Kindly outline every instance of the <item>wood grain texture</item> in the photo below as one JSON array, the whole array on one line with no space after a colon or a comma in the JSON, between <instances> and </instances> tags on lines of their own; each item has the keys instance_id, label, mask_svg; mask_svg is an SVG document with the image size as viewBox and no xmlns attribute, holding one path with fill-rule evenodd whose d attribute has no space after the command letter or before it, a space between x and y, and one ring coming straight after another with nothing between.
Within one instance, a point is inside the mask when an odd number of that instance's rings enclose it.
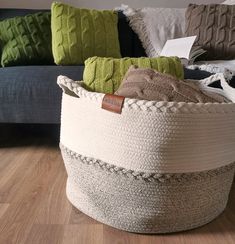
<instances>
[{"instance_id":1,"label":"wood grain texture","mask_svg":"<svg viewBox=\"0 0 235 244\"><path fill-rule=\"evenodd\" d=\"M0 202L0 220L2 216L3 216L10 204L4 203L6 204L1 204Z\"/></svg>"},{"instance_id":2,"label":"wood grain texture","mask_svg":"<svg viewBox=\"0 0 235 244\"><path fill-rule=\"evenodd\" d=\"M165 235L146 235L124 232L102 224L80 212L69 203L66 197L65 189L67 176L60 153L58 146L58 142L51 141L46 138L32 138L32 140L27 139L27 143L23 143L22 137L18 139L18 146L14 141L14 147L7 143L7 146L0 143L0 244L87 244L183 244L181 243L190 244L235 244L235 186L233 185L228 205L224 213L215 220L207 225L197 229L180 233Z\"/></svg>"}]
</instances>

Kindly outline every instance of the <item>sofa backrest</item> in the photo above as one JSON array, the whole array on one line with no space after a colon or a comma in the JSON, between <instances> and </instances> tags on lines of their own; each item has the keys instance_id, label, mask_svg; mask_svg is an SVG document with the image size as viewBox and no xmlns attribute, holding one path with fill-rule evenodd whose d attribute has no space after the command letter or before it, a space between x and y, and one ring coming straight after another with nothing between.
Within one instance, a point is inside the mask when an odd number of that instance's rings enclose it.
<instances>
[{"instance_id":1,"label":"sofa backrest","mask_svg":"<svg viewBox=\"0 0 235 244\"><path fill-rule=\"evenodd\" d=\"M18 16L24 16L26 15L35 13L40 11L45 12L45 11L49 11L51 10L47 10L43 9L45 10L35 9L16 9L10 8L12 9L0 9L0 21L8 18L12 18Z\"/></svg>"}]
</instances>

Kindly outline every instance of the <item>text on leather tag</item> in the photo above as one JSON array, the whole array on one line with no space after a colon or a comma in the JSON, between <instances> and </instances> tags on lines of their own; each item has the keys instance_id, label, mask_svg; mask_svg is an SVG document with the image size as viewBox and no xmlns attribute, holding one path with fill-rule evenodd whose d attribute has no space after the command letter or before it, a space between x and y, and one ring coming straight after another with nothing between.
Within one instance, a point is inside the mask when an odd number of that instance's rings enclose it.
<instances>
[{"instance_id":1,"label":"text on leather tag","mask_svg":"<svg viewBox=\"0 0 235 244\"><path fill-rule=\"evenodd\" d=\"M125 97L111 94L107 94L103 97L102 104L102 109L103 109L116 113L121 114L124 101Z\"/></svg>"}]
</instances>

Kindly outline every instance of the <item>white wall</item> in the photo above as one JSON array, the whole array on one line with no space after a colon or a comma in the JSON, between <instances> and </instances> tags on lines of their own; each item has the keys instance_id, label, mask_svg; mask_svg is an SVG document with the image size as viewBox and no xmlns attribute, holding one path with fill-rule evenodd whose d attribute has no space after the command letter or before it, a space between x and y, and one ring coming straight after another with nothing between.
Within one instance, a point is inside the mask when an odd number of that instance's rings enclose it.
<instances>
[{"instance_id":1,"label":"white wall","mask_svg":"<svg viewBox=\"0 0 235 244\"><path fill-rule=\"evenodd\" d=\"M161 7L185 7L190 3L192 2L200 4L211 3L220 3L224 0L167 0L61 0L61 2L67 3L72 5L74 6L88 8L107 9L111 9L115 7L119 6L123 3L130 5L132 7L142 7L146 6ZM50 8L50 6L53 1L54 0L0 0L0 8Z\"/></svg>"}]
</instances>

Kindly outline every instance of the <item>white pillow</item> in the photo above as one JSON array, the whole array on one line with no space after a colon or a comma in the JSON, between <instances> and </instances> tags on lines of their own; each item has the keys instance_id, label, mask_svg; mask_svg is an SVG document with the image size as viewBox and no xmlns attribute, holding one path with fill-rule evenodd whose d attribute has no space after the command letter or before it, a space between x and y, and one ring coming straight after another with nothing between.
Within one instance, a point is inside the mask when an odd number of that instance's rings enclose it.
<instances>
[{"instance_id":1,"label":"white pillow","mask_svg":"<svg viewBox=\"0 0 235 244\"><path fill-rule=\"evenodd\" d=\"M146 52L149 57L155 57L159 55L166 41L169 39L179 38L184 36L185 28L185 13L186 9L170 8L150 8L148 7L140 9L135 10L124 5L122 5L123 12L128 18L130 22L130 25L139 37Z\"/></svg>"},{"instance_id":2,"label":"white pillow","mask_svg":"<svg viewBox=\"0 0 235 244\"><path fill-rule=\"evenodd\" d=\"M235 0L227 0L222 3L222 4L229 5L235 5Z\"/></svg>"}]
</instances>

